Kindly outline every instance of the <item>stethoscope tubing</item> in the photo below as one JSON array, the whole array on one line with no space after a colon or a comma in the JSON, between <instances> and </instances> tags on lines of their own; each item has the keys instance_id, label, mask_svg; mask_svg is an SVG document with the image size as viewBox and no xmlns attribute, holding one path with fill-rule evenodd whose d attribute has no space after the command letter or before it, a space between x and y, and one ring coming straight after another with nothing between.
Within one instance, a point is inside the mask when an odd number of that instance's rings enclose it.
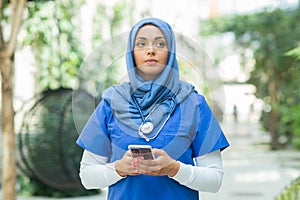
<instances>
[{"instance_id":1,"label":"stethoscope tubing","mask_svg":"<svg viewBox=\"0 0 300 200\"><path fill-rule=\"evenodd\" d=\"M173 95L175 96L163 98L162 100L155 105L147 116L146 118L145 118L139 105L137 101L133 95L132 94L132 98L137 108L142 119L142 123L139 127L138 131L139 135L143 138L148 142L153 139L156 138L171 116L175 110L177 103L175 98L176 94ZM163 102L168 99L171 100L173 105L171 105L171 108L166 119L165 119L163 123L160 127L159 129L155 134L155 135L150 138L146 136L144 132L141 130L143 126L147 121L148 117L157 109L157 107L165 103Z\"/></svg>"}]
</instances>

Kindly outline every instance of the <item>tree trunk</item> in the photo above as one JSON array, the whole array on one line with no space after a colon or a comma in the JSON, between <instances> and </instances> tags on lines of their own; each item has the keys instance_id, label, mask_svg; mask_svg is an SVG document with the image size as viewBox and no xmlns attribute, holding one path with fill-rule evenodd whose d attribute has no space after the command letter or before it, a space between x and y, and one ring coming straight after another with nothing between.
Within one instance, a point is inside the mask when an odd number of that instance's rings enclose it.
<instances>
[{"instance_id":1,"label":"tree trunk","mask_svg":"<svg viewBox=\"0 0 300 200\"><path fill-rule=\"evenodd\" d=\"M278 137L279 123L278 108L276 108L275 104L278 104L277 97L276 98L277 94L278 82L280 81L278 80L274 79L276 80L272 80L269 85L269 91L272 108L271 112L270 113L268 123L268 127L271 137L271 143L270 143L272 151L273 150L275 150L279 148L279 141L278 143L279 135Z\"/></svg>"},{"instance_id":2,"label":"tree trunk","mask_svg":"<svg viewBox=\"0 0 300 200\"><path fill-rule=\"evenodd\" d=\"M0 21L2 22L4 11L3 13L4 5L5 4L9 3L10 9L9 22L11 23L9 36L7 41L5 41L4 33L2 23L0 25L0 64L2 83L2 150L2 200L16 200L16 152L14 126L14 116L15 114L13 106L13 91L14 69L14 54L17 41L17 37L20 29L23 17L23 11L25 7L27 0L11 0L9 1L0 1Z\"/></svg>"},{"instance_id":3,"label":"tree trunk","mask_svg":"<svg viewBox=\"0 0 300 200\"><path fill-rule=\"evenodd\" d=\"M13 69L13 56L8 58L4 57L0 58L1 71L2 79L2 199L7 200L15 200L16 194L15 188L16 184L16 151L15 144L14 121L13 95L13 77L14 73Z\"/></svg>"},{"instance_id":4,"label":"tree trunk","mask_svg":"<svg viewBox=\"0 0 300 200\"><path fill-rule=\"evenodd\" d=\"M276 111L275 109L270 112L269 127L269 131L271 135L271 149L273 150L277 150L279 147L279 143L278 138L279 140L278 131L278 125L279 121L277 109Z\"/></svg>"}]
</instances>

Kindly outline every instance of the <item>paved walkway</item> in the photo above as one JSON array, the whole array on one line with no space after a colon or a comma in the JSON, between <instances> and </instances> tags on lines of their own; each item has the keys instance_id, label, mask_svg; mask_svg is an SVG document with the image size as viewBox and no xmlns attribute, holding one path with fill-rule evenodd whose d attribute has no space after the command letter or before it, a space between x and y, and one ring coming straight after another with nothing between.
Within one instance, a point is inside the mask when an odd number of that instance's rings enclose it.
<instances>
[{"instance_id":1,"label":"paved walkway","mask_svg":"<svg viewBox=\"0 0 300 200\"><path fill-rule=\"evenodd\" d=\"M300 153L290 150L270 151L266 145L264 145L269 139L268 135L260 130L260 128L257 123L241 123L237 124L226 122L223 127L232 146L223 152L224 178L223 184L221 189L217 194L203 193L201 195L201 200L272 200L295 178L300 175ZM106 199L106 190L104 190L103 194L89 197L67 198L61 198L58 200L102 200ZM17 200L54 200L53 198L33 197L29 198L23 197L18 197Z\"/></svg>"},{"instance_id":2,"label":"paved walkway","mask_svg":"<svg viewBox=\"0 0 300 200\"><path fill-rule=\"evenodd\" d=\"M221 190L216 194L202 193L202 200L274 200L275 198L290 182L292 180L300 175L300 153L295 151L288 150L270 151L266 143L269 139L269 136L264 132L260 131L260 126L256 123L242 123L238 124L228 123L224 125L224 129L228 134L231 145L229 149L225 150L223 154L223 162L225 175Z\"/></svg>"}]
</instances>

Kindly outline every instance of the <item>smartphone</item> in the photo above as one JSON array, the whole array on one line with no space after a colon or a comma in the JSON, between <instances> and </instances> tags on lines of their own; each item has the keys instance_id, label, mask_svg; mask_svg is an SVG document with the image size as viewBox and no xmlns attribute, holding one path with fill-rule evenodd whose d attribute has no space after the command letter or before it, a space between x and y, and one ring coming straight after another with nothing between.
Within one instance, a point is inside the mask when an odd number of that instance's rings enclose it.
<instances>
[{"instance_id":1,"label":"smartphone","mask_svg":"<svg viewBox=\"0 0 300 200\"><path fill-rule=\"evenodd\" d=\"M138 157L142 157L146 160L150 160L154 159L154 155L152 151L152 147L149 145L129 145L128 148L130 151L131 155L133 158Z\"/></svg>"}]
</instances>

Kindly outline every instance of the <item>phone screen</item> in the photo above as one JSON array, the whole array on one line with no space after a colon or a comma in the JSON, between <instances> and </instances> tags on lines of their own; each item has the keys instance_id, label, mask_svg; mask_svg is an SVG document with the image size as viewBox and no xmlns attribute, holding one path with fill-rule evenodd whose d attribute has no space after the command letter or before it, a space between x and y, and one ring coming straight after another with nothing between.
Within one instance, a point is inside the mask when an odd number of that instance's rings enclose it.
<instances>
[{"instance_id":1,"label":"phone screen","mask_svg":"<svg viewBox=\"0 0 300 200\"><path fill-rule=\"evenodd\" d=\"M130 144L129 149L131 153L132 157L142 157L146 160L154 159L154 156L153 155L151 146L143 146L139 145L135 146L136 145L131 145Z\"/></svg>"}]
</instances>

